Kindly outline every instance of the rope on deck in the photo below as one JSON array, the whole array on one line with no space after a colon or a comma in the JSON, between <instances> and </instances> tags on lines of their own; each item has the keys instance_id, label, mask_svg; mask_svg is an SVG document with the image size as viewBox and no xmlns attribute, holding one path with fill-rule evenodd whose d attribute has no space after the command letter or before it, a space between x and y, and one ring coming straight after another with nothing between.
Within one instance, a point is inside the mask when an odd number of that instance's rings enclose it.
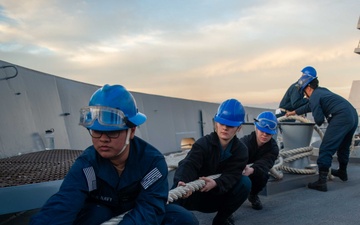
<instances>
[{"instance_id":1,"label":"rope on deck","mask_svg":"<svg viewBox=\"0 0 360 225\"><path fill-rule=\"evenodd\" d=\"M205 181L200 179L196 180L188 183L187 182L185 186L179 186L169 191L168 198L168 203L177 200L185 195L189 190L194 191L192 192L197 191L201 189L205 186ZM120 223L128 211L118 216L114 217L107 221L101 224L102 225L116 225ZM214 179L218 178L222 174L218 174L214 175L208 176L208 178Z\"/></svg>"}]
</instances>

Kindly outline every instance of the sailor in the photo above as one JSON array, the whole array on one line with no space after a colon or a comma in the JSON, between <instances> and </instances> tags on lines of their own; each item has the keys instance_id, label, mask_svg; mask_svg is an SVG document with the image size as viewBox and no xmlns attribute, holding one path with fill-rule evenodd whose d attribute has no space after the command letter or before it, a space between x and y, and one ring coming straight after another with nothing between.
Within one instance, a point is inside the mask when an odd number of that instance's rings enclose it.
<instances>
[{"instance_id":1,"label":"sailor","mask_svg":"<svg viewBox=\"0 0 360 225\"><path fill-rule=\"evenodd\" d=\"M30 224L36 225L43 224L75 224L98 225L118 215L125 214L120 224L198 224L196 217L190 212L178 205L167 205L169 187L167 178L168 170L164 156L155 148L135 135L136 128L147 120L146 116L138 111L135 100L131 94L121 85L106 85L94 92L87 107L83 107L80 111L80 124L87 129L91 137L93 145L89 147L77 158L64 180L59 191L46 202L39 213L32 217Z\"/></svg>"},{"instance_id":2,"label":"sailor","mask_svg":"<svg viewBox=\"0 0 360 225\"><path fill-rule=\"evenodd\" d=\"M318 126L322 125L326 120L328 124L327 128L319 148L319 154L317 162L319 173L318 181L308 184L309 188L321 191L327 191L327 176L332 164L332 159L334 154L337 153L337 158L340 168L331 170L331 174L339 178L343 181L348 180L347 172L347 168L349 160L350 148L351 142L358 125L358 115L356 110L347 100L340 96L323 87L320 87L318 79L310 74L304 73L298 81L299 92L304 95L309 99L309 103L293 111L285 113L287 116L294 115L300 115L311 111L315 122Z\"/></svg>"},{"instance_id":3,"label":"sailor","mask_svg":"<svg viewBox=\"0 0 360 225\"><path fill-rule=\"evenodd\" d=\"M308 99L303 97L305 96L304 95L298 92L298 88L296 87L297 83L298 82L295 82L288 88L283 97L280 103L278 108L275 113L277 118L281 117L285 115L287 111L292 111L308 103ZM317 75L316 69L310 66L305 66L301 71L302 74L308 74L314 77L318 76ZM293 122L296 120L286 120L289 122Z\"/></svg>"},{"instance_id":4,"label":"sailor","mask_svg":"<svg viewBox=\"0 0 360 225\"><path fill-rule=\"evenodd\" d=\"M261 210L263 207L258 195L261 192L268 182L270 169L274 166L275 161L277 158L279 153L279 149L278 145L276 141L273 137L277 132L277 118L273 113L268 111L264 111L258 115L254 122L255 126L255 131L249 134L244 136L240 139L247 147L249 155L248 165L244 168L243 175L250 177L252 184L251 190L248 199L251 203L253 209L257 210Z\"/></svg>"},{"instance_id":5,"label":"sailor","mask_svg":"<svg viewBox=\"0 0 360 225\"><path fill-rule=\"evenodd\" d=\"M200 178L205 181L205 186L199 191L193 193L190 189L183 198L175 202L190 210L194 210L206 213L217 212L212 223L214 225L230 225L235 223L232 215L243 203L247 198L251 187L251 183L250 179L242 174L248 159L248 153L245 145L236 137L236 133L241 130L241 126L244 121L245 111L241 103L235 99L228 99L220 105L214 119L215 131L197 140L193 145L187 156L180 162L174 176L174 187L183 186L187 183ZM207 176L221 174L218 178L212 179Z\"/></svg>"}]
</instances>

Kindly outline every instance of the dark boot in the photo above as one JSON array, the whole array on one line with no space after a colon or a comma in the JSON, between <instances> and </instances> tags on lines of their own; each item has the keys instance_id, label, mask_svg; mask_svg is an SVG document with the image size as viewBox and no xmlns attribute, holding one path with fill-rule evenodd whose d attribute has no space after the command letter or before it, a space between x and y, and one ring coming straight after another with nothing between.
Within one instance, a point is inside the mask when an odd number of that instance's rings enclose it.
<instances>
[{"instance_id":1,"label":"dark boot","mask_svg":"<svg viewBox=\"0 0 360 225\"><path fill-rule=\"evenodd\" d=\"M334 176L339 177L342 181L346 181L348 180L347 171L347 165L345 164L340 164L338 169L331 169L331 174Z\"/></svg>"},{"instance_id":2,"label":"dark boot","mask_svg":"<svg viewBox=\"0 0 360 225\"><path fill-rule=\"evenodd\" d=\"M233 217L233 215L232 215L226 220L225 225L235 225L235 221Z\"/></svg>"},{"instance_id":3,"label":"dark boot","mask_svg":"<svg viewBox=\"0 0 360 225\"><path fill-rule=\"evenodd\" d=\"M251 203L252 204L252 208L256 210L261 210L263 207L261 202L257 194L254 194L250 193L248 199Z\"/></svg>"},{"instance_id":4,"label":"dark boot","mask_svg":"<svg viewBox=\"0 0 360 225\"><path fill-rule=\"evenodd\" d=\"M226 219L225 220L222 218L221 218L217 215L216 215L213 220L212 225L235 225L235 221L233 215L231 215Z\"/></svg>"},{"instance_id":5,"label":"dark boot","mask_svg":"<svg viewBox=\"0 0 360 225\"><path fill-rule=\"evenodd\" d=\"M320 191L326 192L327 190L327 183L326 185L327 179L328 171L319 171L319 177L318 181L312 183L308 183L308 188L313 189Z\"/></svg>"}]
</instances>

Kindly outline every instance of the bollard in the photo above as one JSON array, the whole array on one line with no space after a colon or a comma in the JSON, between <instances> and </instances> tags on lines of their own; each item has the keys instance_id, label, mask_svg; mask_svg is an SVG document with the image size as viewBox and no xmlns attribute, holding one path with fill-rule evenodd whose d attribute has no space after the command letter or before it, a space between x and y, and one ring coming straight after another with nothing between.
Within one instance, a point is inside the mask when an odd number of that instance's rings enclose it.
<instances>
[{"instance_id":1,"label":"bollard","mask_svg":"<svg viewBox=\"0 0 360 225\"><path fill-rule=\"evenodd\" d=\"M282 138L284 147L283 150L284 152L298 148L309 147L313 133L315 123L308 123L286 122L280 122L279 124L281 128L282 132ZM288 163L289 167L301 169L308 167L311 163L309 157L304 157Z\"/></svg>"}]
</instances>

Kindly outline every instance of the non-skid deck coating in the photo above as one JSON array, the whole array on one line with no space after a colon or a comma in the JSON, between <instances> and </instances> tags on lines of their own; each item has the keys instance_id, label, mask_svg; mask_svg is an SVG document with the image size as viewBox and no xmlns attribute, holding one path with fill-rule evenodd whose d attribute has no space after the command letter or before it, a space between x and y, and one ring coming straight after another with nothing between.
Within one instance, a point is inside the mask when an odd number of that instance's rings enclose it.
<instances>
[{"instance_id":1,"label":"non-skid deck coating","mask_svg":"<svg viewBox=\"0 0 360 225\"><path fill-rule=\"evenodd\" d=\"M315 224L330 225L358 225L360 220L359 207L360 209L360 164L356 163L351 163L348 169L349 179L346 183L337 178L328 182L328 192L321 192L309 189L304 186L296 189L268 196L260 196L265 209L258 211L252 209L248 200L234 213L235 224L262 225L311 225ZM16 213L11 216L0 216L0 225L24 225L28 224L30 217L36 213L39 209ZM201 225L211 225L215 213L202 213L194 211Z\"/></svg>"},{"instance_id":2,"label":"non-skid deck coating","mask_svg":"<svg viewBox=\"0 0 360 225\"><path fill-rule=\"evenodd\" d=\"M310 189L306 187L307 183L304 183L303 187L290 190L267 196L259 196L264 206L263 210L253 210L249 201L245 201L243 205L234 213L235 224L262 225L312 225L316 224L327 225L356 225L360 224L360 163L350 163L348 167L348 172L349 180L344 182L337 178L327 181L328 192L322 192ZM201 225L211 225L215 213L204 213L193 211L199 220ZM337 163L333 162L332 168L337 168ZM312 181L317 180L317 176L312 178Z\"/></svg>"},{"instance_id":3,"label":"non-skid deck coating","mask_svg":"<svg viewBox=\"0 0 360 225\"><path fill-rule=\"evenodd\" d=\"M254 210L250 207L250 203L247 200L234 214L235 224L270 225L286 225L290 224L299 225L325 224L334 225L351 225L359 224L360 218L359 210L360 206L360 165L359 161L349 160L354 162L348 166L349 181L343 182L337 178L328 182L328 192L320 192L306 188L307 182L304 181L302 187L260 197L264 205L264 209L259 211ZM29 160L34 164L44 162L53 162L53 165L66 168L65 164L69 166L73 163L68 161L74 160L82 151L66 150L51 150L54 151L38 152L32 156L33 160ZM28 224L30 217L40 209L25 211L12 214L0 215L0 225L24 225ZM194 211L201 225L210 225L215 213L202 213ZM275 182L270 186L283 185L289 186L290 179L285 178L280 182ZM317 180L317 175L311 175L309 179ZM333 168L336 168L336 162L333 162ZM55 157L51 154L57 152ZM21 159L21 155L16 159ZM28 153L25 158L29 157ZM60 177L64 176L64 172ZM22 159L25 162L28 160Z\"/></svg>"},{"instance_id":4,"label":"non-skid deck coating","mask_svg":"<svg viewBox=\"0 0 360 225\"><path fill-rule=\"evenodd\" d=\"M0 187L7 187L38 183L58 180L62 180L65 176L77 157L84 151L80 150L73 150L59 149L57 150L46 150L12 157L8 158L0 159Z\"/></svg>"}]
</instances>

